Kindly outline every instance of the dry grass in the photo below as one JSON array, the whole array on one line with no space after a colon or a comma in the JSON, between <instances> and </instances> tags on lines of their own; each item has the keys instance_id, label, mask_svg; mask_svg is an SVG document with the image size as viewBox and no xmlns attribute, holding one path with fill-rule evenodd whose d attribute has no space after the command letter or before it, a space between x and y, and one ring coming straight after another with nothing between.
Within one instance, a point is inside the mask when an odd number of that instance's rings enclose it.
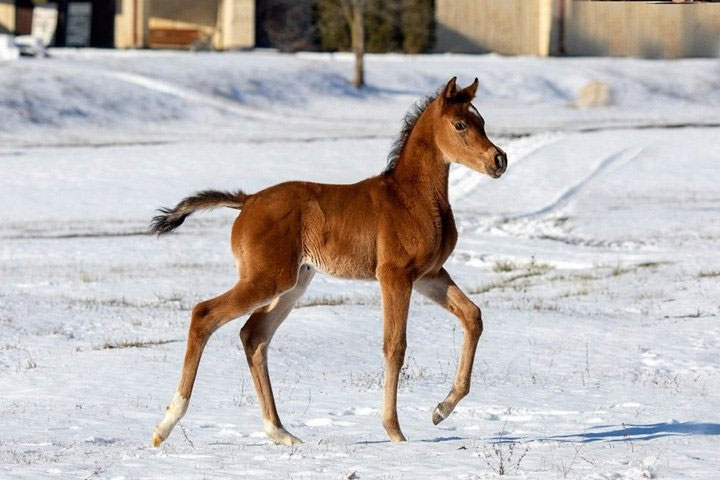
<instances>
[{"instance_id":1,"label":"dry grass","mask_svg":"<svg viewBox=\"0 0 720 480\"><path fill-rule=\"evenodd\" d=\"M481 457L485 462L497 475L502 476L519 472L521 464L529 449L529 446L515 442L496 442L491 444L490 448L483 446ZM516 450L517 445L522 448Z\"/></svg>"},{"instance_id":2,"label":"dry grass","mask_svg":"<svg viewBox=\"0 0 720 480\"><path fill-rule=\"evenodd\" d=\"M587 285L583 285L578 288L573 290L569 290L558 295L556 298L565 298L581 296L585 296L589 295L590 291L589 287Z\"/></svg>"},{"instance_id":3,"label":"dry grass","mask_svg":"<svg viewBox=\"0 0 720 480\"><path fill-rule=\"evenodd\" d=\"M348 378L343 379L343 384L348 387L352 387L361 391L374 390L381 389L383 385L384 372L381 370L373 373L367 372L350 372Z\"/></svg>"},{"instance_id":4,"label":"dry grass","mask_svg":"<svg viewBox=\"0 0 720 480\"><path fill-rule=\"evenodd\" d=\"M711 278L720 277L720 270L705 270L707 271L702 271L698 273L698 277L701 278Z\"/></svg>"},{"instance_id":5,"label":"dry grass","mask_svg":"<svg viewBox=\"0 0 720 480\"><path fill-rule=\"evenodd\" d=\"M547 303L542 299L536 299L531 306L533 310L539 311L543 311L556 312L561 310L558 304L552 303Z\"/></svg>"},{"instance_id":6,"label":"dry grass","mask_svg":"<svg viewBox=\"0 0 720 480\"><path fill-rule=\"evenodd\" d=\"M148 300L134 300L124 297L96 298L89 298L71 299L67 301L69 305L85 307L91 309L96 309L104 307L119 308L134 308L143 309L148 308L167 307L175 311L182 311L189 310L192 306L190 299L179 293L171 293L167 295L155 294L156 299Z\"/></svg>"},{"instance_id":7,"label":"dry grass","mask_svg":"<svg viewBox=\"0 0 720 480\"><path fill-rule=\"evenodd\" d=\"M587 295L589 287L588 282L597 281L619 276L645 269L655 269L663 265L668 265L672 262L652 261L650 262L643 262L636 264L624 266L616 265L615 267L601 266L596 266L592 272L588 272L573 274L561 274L552 277L548 280L562 282L566 281L574 283L581 282L584 283L580 288L563 293L558 298ZM716 273L720 276L720 270Z\"/></svg>"},{"instance_id":8,"label":"dry grass","mask_svg":"<svg viewBox=\"0 0 720 480\"><path fill-rule=\"evenodd\" d=\"M95 347L95 350L115 349L136 348L141 348L172 343L181 342L183 339L170 339L166 340L137 340L133 341L129 340L123 340L111 342L107 342L101 346Z\"/></svg>"},{"instance_id":9,"label":"dry grass","mask_svg":"<svg viewBox=\"0 0 720 480\"><path fill-rule=\"evenodd\" d=\"M497 273L509 272L514 270L518 268L518 265L510 261L506 261L496 261L493 267L493 271Z\"/></svg>"},{"instance_id":10,"label":"dry grass","mask_svg":"<svg viewBox=\"0 0 720 480\"><path fill-rule=\"evenodd\" d=\"M319 297L310 297L297 303L296 308L300 308L318 306L331 306L352 304L352 300L346 296L338 296L336 297L324 295Z\"/></svg>"},{"instance_id":11,"label":"dry grass","mask_svg":"<svg viewBox=\"0 0 720 480\"><path fill-rule=\"evenodd\" d=\"M669 264L669 262L662 262L652 261L650 262L643 262L623 267L619 266L615 266L610 272L610 276L618 276L623 275L627 273L634 272L643 269L653 269L663 265Z\"/></svg>"},{"instance_id":12,"label":"dry grass","mask_svg":"<svg viewBox=\"0 0 720 480\"><path fill-rule=\"evenodd\" d=\"M430 372L428 368L419 365L413 356L409 355L400 371L399 378L399 387L406 387L413 382L427 380L430 378Z\"/></svg>"},{"instance_id":13,"label":"dry grass","mask_svg":"<svg viewBox=\"0 0 720 480\"><path fill-rule=\"evenodd\" d=\"M480 294L488 292L492 290L500 289L504 289L510 286L519 286L516 282L545 274L553 269L551 265L543 263L539 263L533 260L524 265L518 265L511 262L497 262L493 268L497 272L506 272L520 270L519 272L499 279L495 281L476 288L469 291L470 294ZM520 286L527 286L530 284L526 283Z\"/></svg>"},{"instance_id":14,"label":"dry grass","mask_svg":"<svg viewBox=\"0 0 720 480\"><path fill-rule=\"evenodd\" d=\"M80 278L81 282L86 283L94 283L99 281L101 279L96 274L89 272L85 271L81 271L83 272L80 272Z\"/></svg>"},{"instance_id":15,"label":"dry grass","mask_svg":"<svg viewBox=\"0 0 720 480\"><path fill-rule=\"evenodd\" d=\"M217 263L203 262L176 262L168 265L168 268L173 269L198 270L208 270L222 268L226 265L216 262ZM229 265L232 265L231 261L226 263Z\"/></svg>"},{"instance_id":16,"label":"dry grass","mask_svg":"<svg viewBox=\"0 0 720 480\"><path fill-rule=\"evenodd\" d=\"M8 443L0 442L0 447L4 447L0 452L0 462L4 465L44 465L61 462L63 453L53 453L49 448L39 448L20 446L17 447ZM55 452L60 451L64 452L68 447L52 441L51 445L55 448Z\"/></svg>"},{"instance_id":17,"label":"dry grass","mask_svg":"<svg viewBox=\"0 0 720 480\"><path fill-rule=\"evenodd\" d=\"M296 304L295 308L301 308L319 306L357 305L366 305L374 303L371 298L370 301L359 298L354 299L348 296L334 296L325 295L317 297L310 297L300 301Z\"/></svg>"}]
</instances>

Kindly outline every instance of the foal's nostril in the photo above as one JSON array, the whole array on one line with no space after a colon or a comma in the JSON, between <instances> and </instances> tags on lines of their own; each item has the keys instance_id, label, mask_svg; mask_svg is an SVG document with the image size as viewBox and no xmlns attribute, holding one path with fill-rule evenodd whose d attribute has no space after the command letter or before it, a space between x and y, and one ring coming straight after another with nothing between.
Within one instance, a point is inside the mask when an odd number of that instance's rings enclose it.
<instances>
[{"instance_id":1,"label":"foal's nostril","mask_svg":"<svg viewBox=\"0 0 720 480\"><path fill-rule=\"evenodd\" d=\"M494 158L496 167L499 170L504 170L507 164L507 160L506 155L501 153L497 153Z\"/></svg>"}]
</instances>

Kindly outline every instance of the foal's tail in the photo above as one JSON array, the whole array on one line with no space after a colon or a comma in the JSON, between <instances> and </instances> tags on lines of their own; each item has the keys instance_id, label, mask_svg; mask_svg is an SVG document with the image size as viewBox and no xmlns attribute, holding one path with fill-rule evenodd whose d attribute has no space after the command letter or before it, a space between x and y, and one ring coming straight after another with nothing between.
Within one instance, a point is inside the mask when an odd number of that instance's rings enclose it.
<instances>
[{"instance_id":1,"label":"foal's tail","mask_svg":"<svg viewBox=\"0 0 720 480\"><path fill-rule=\"evenodd\" d=\"M153 217L150 227L150 232L155 233L159 235L167 233L179 227L189 215L199 210L207 210L222 207L227 207L237 209L241 209L249 195L246 194L239 190L234 192L211 190L205 190L184 199L173 208L161 208L157 210L162 214Z\"/></svg>"}]
</instances>

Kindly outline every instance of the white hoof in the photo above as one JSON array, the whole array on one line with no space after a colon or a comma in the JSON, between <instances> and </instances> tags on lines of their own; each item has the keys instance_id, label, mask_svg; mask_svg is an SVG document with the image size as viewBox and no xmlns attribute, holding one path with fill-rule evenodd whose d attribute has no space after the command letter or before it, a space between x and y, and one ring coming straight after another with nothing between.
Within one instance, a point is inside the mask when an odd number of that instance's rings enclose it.
<instances>
[{"instance_id":1,"label":"white hoof","mask_svg":"<svg viewBox=\"0 0 720 480\"><path fill-rule=\"evenodd\" d=\"M440 403L434 410L432 416L432 421L435 426L447 418L452 411L446 411L444 404Z\"/></svg>"},{"instance_id":2,"label":"white hoof","mask_svg":"<svg viewBox=\"0 0 720 480\"><path fill-rule=\"evenodd\" d=\"M170 405L167 406L164 418L155 428L153 435L153 446L157 447L165 440L167 439L177 423L184 415L188 406L188 401L178 393L176 392Z\"/></svg>"},{"instance_id":3,"label":"white hoof","mask_svg":"<svg viewBox=\"0 0 720 480\"><path fill-rule=\"evenodd\" d=\"M157 447L165 440L156 428L153 433L152 443L153 447Z\"/></svg>"},{"instance_id":4,"label":"white hoof","mask_svg":"<svg viewBox=\"0 0 720 480\"><path fill-rule=\"evenodd\" d=\"M266 423L265 426L265 433L275 444L280 445L285 445L289 446L301 444L303 443L299 438L291 434L283 427L276 427L272 424Z\"/></svg>"}]
</instances>

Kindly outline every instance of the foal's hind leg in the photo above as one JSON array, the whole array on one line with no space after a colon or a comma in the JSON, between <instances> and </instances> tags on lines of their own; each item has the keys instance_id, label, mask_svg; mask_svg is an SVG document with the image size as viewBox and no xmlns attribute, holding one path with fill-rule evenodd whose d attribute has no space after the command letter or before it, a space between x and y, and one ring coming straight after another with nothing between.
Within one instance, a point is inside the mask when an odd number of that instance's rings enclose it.
<instances>
[{"instance_id":1,"label":"foal's hind leg","mask_svg":"<svg viewBox=\"0 0 720 480\"><path fill-rule=\"evenodd\" d=\"M240 282L233 288L227 292L210 300L199 303L193 308L184 361L180 381L171 403L167 408L164 418L155 428L153 436L153 445L158 446L167 438L177 423L184 415L187 409L203 350L212 333L226 323L258 307L269 303L276 294L277 286L270 282L255 282L250 280Z\"/></svg>"},{"instance_id":2,"label":"foal's hind leg","mask_svg":"<svg viewBox=\"0 0 720 480\"><path fill-rule=\"evenodd\" d=\"M303 265L300 270L296 286L280 296L268 306L260 308L250 316L240 333L259 402L265 433L277 444L289 445L302 443L300 439L291 434L283 427L276 408L267 366L267 352L272 336L288 315L297 301L304 293L314 275L314 271L309 265Z\"/></svg>"},{"instance_id":3,"label":"foal's hind leg","mask_svg":"<svg viewBox=\"0 0 720 480\"><path fill-rule=\"evenodd\" d=\"M459 401L469 393L473 363L478 341L482 333L483 328L480 309L457 287L445 269L441 269L434 277L423 277L415 282L414 288L422 294L439 304L458 317L465 330L462 350L456 375L451 391L443 401L439 403L433 412L432 421L436 425L445 419L453 410Z\"/></svg>"}]
</instances>

